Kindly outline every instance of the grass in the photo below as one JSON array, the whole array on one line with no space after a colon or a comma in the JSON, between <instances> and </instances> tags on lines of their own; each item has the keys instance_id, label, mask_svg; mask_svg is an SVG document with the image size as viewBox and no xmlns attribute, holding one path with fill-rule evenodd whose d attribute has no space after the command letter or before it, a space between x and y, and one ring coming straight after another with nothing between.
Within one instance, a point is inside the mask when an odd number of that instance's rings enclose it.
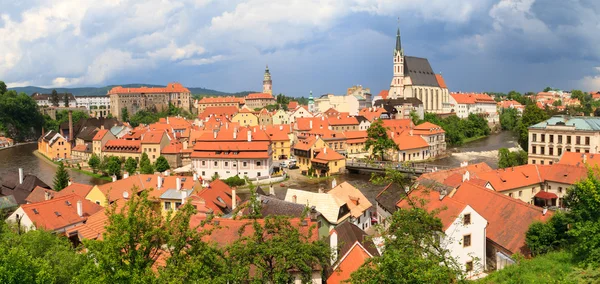
<instances>
[{"instance_id":1,"label":"grass","mask_svg":"<svg viewBox=\"0 0 600 284\"><path fill-rule=\"evenodd\" d=\"M481 135L483 136L479 136L467 138L464 139L463 144L469 143L474 141L482 139L489 136L485 135Z\"/></svg>"},{"instance_id":2,"label":"grass","mask_svg":"<svg viewBox=\"0 0 600 284\"><path fill-rule=\"evenodd\" d=\"M566 251L550 252L545 255L536 257L531 259L526 259L522 260L517 264L506 267L502 270L491 273L486 277L476 282L479 283L487 283L491 284L504 283L580 283L577 279L581 271L574 264L572 255Z\"/></svg>"},{"instance_id":3,"label":"grass","mask_svg":"<svg viewBox=\"0 0 600 284\"><path fill-rule=\"evenodd\" d=\"M70 167L66 167L66 168L71 170L77 172L96 178L108 181L112 181L111 177L104 176L90 172L78 169L79 168ZM34 154L39 157L43 157L45 159L56 166L58 166L60 162L56 162L35 150Z\"/></svg>"}]
</instances>

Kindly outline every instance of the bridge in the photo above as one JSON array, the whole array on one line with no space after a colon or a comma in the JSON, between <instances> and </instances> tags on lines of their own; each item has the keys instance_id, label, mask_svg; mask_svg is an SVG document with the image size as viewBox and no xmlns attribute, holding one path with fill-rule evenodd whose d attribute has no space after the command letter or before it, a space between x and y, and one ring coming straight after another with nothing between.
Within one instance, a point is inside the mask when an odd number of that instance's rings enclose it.
<instances>
[{"instance_id":1,"label":"bridge","mask_svg":"<svg viewBox=\"0 0 600 284\"><path fill-rule=\"evenodd\" d=\"M346 163L346 169L351 172L383 173L385 173L385 169L394 169L404 173L420 175L424 173L428 173L437 171L450 169L452 167L431 164L419 163L413 163L409 164L400 162L380 161L372 162L362 162L347 160Z\"/></svg>"}]
</instances>

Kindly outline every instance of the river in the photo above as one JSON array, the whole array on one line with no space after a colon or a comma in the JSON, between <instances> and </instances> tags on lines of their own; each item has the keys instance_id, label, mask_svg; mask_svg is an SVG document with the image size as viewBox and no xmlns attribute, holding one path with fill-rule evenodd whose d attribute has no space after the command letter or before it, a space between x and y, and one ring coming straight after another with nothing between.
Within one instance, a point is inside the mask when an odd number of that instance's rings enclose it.
<instances>
[{"instance_id":1,"label":"river","mask_svg":"<svg viewBox=\"0 0 600 284\"><path fill-rule=\"evenodd\" d=\"M14 173L18 172L18 168L23 168L25 174L31 174L35 175L48 185L52 186L55 173L57 168L48 161L38 157L32 153L37 149L37 143L31 143L0 150L0 179L5 175L9 173ZM103 184L108 182L105 180L99 179L77 172L69 171L69 174L73 181L80 183L91 184Z\"/></svg>"},{"instance_id":2,"label":"river","mask_svg":"<svg viewBox=\"0 0 600 284\"><path fill-rule=\"evenodd\" d=\"M453 152L451 156L432 162L433 164L456 167L465 160L470 163L487 162L492 168L497 168L497 150L502 147L509 148L517 148L518 144L512 132L504 131L484 138L449 150ZM17 172L19 167L23 168L25 173L34 174L49 185L53 185L53 179L56 168L47 161L37 157L33 153L37 148L37 143L32 144L26 144L7 149L0 150L0 178L8 172ZM375 198L384 186L372 184L369 180L371 175L361 174L345 174L334 177L338 184L346 181L360 189L371 202L375 205ZM276 195L281 198L285 197L286 188L302 189L316 192L319 188L330 189L332 180L310 180L303 178L293 178L284 183L282 188L279 183L275 187ZM70 171L70 175L75 182L90 184L103 184L107 181L91 177L78 172ZM240 193L241 197L247 197L247 193ZM268 192L268 188L264 188L265 192Z\"/></svg>"}]
</instances>

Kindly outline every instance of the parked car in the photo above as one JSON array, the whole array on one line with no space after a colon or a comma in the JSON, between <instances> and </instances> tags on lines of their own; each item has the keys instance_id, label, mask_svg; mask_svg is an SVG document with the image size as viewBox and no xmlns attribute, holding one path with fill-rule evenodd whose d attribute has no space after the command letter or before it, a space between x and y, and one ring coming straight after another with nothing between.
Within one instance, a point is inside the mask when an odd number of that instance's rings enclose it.
<instances>
[{"instance_id":1,"label":"parked car","mask_svg":"<svg viewBox=\"0 0 600 284\"><path fill-rule=\"evenodd\" d=\"M280 162L280 167L283 168L287 168L288 166L288 165L287 161L284 161Z\"/></svg>"}]
</instances>

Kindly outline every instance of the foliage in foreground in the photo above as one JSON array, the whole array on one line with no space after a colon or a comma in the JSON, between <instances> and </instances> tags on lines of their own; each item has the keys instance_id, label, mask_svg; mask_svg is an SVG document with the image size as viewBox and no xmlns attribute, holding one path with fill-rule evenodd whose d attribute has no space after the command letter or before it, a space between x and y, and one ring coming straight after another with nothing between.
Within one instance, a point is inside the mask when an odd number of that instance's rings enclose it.
<instances>
[{"instance_id":1,"label":"foliage in foreground","mask_svg":"<svg viewBox=\"0 0 600 284\"><path fill-rule=\"evenodd\" d=\"M528 164L528 156L527 152L519 149L519 150L512 152L506 148L500 148L498 151L498 168L504 168L522 165Z\"/></svg>"},{"instance_id":2,"label":"foliage in foreground","mask_svg":"<svg viewBox=\"0 0 600 284\"><path fill-rule=\"evenodd\" d=\"M491 133L491 129L489 128L487 120L481 116L476 114L469 114L468 119L461 119L454 115L445 118L441 118L432 113L425 113L423 121L422 119L419 123L428 122L438 125L445 131L446 142L451 146L461 146L467 138L472 138L486 136Z\"/></svg>"}]
</instances>

